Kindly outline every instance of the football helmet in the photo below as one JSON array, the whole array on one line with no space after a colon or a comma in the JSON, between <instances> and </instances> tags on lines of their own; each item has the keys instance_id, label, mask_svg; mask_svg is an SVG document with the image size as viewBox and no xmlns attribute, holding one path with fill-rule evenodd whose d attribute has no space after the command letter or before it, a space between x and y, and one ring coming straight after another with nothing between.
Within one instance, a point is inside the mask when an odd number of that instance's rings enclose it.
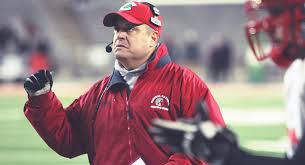
<instances>
[{"instance_id":1,"label":"football helmet","mask_svg":"<svg viewBox=\"0 0 305 165\"><path fill-rule=\"evenodd\" d=\"M255 56L258 61L270 58L279 66L285 68L289 66L295 59L299 58L303 59L305 56L305 0L247 0L245 4L245 9L248 20L245 27L246 35L249 45Z\"/></svg>"}]
</instances>

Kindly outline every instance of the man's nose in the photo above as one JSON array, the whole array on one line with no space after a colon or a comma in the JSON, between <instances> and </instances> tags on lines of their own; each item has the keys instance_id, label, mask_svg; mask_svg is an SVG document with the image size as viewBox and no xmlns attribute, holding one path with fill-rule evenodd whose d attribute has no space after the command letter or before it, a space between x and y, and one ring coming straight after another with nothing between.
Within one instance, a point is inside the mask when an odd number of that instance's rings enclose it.
<instances>
[{"instance_id":1,"label":"man's nose","mask_svg":"<svg viewBox=\"0 0 305 165\"><path fill-rule=\"evenodd\" d=\"M125 38L127 36L127 32L123 30L120 30L116 32L117 36L117 38Z\"/></svg>"}]
</instances>

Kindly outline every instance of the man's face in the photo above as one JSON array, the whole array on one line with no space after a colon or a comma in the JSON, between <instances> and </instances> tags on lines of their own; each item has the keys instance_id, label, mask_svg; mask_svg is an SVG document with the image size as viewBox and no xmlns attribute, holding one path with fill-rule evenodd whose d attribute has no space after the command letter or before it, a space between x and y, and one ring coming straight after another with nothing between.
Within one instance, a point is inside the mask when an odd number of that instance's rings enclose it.
<instances>
[{"instance_id":1,"label":"man's face","mask_svg":"<svg viewBox=\"0 0 305 165\"><path fill-rule=\"evenodd\" d=\"M132 63L134 62L135 63L147 60L149 56L151 51L154 47L156 43L155 36L157 36L157 33L152 30L149 29L147 25L143 24L144 25L135 25L128 22L122 19L119 19L114 27L113 46L113 51L116 58L117 59L124 65L124 62Z\"/></svg>"}]
</instances>

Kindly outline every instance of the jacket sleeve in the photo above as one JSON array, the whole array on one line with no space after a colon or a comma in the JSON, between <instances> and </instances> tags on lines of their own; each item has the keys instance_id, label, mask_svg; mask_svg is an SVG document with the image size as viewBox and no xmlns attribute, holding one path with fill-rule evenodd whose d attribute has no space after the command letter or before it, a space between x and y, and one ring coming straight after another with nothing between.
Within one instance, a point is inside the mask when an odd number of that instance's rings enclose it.
<instances>
[{"instance_id":1,"label":"jacket sleeve","mask_svg":"<svg viewBox=\"0 0 305 165\"><path fill-rule=\"evenodd\" d=\"M195 114L195 108L197 104L201 101L205 103L208 108L211 121L222 126L226 126L224 121L218 105L206 84L195 74L193 72L189 71L188 73L184 75L181 87L181 99L182 117L193 117Z\"/></svg>"},{"instance_id":2,"label":"jacket sleeve","mask_svg":"<svg viewBox=\"0 0 305 165\"><path fill-rule=\"evenodd\" d=\"M180 118L187 118L194 117L195 113L196 113L195 109L197 104L201 101L204 101L208 107L208 108L210 112L209 114L212 121L222 126L226 125L225 124L223 119L218 105L211 93L206 85L199 77L189 70L186 70L183 75L180 87L180 98L180 104L181 114ZM198 159L194 159L190 158L183 154L179 153L174 153L174 154L170 156L167 163L164 165L181 165L179 164L188 165L207 165L206 163Z\"/></svg>"},{"instance_id":3,"label":"jacket sleeve","mask_svg":"<svg viewBox=\"0 0 305 165\"><path fill-rule=\"evenodd\" d=\"M60 101L53 92L49 92L45 94L39 96L29 97L24 107L24 111L25 115L37 132L41 137L48 145L51 148L60 155L68 158L72 158L82 154L86 153L86 148L85 144L83 140L85 135L80 134L80 129L81 121L77 119L79 119L81 110L85 103L88 96L92 90L91 88L89 91L74 101L71 105L64 109ZM79 121L77 122L71 122L73 121Z\"/></svg>"}]
</instances>

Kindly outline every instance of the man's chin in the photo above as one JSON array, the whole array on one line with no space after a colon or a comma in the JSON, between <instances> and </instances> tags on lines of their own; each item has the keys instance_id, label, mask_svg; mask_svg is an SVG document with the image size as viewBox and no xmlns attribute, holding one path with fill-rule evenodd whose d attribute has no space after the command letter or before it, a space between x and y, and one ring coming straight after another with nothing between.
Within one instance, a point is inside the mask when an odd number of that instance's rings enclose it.
<instances>
[{"instance_id":1,"label":"man's chin","mask_svg":"<svg viewBox=\"0 0 305 165\"><path fill-rule=\"evenodd\" d=\"M127 57L126 53L116 53L118 52L114 53L116 59L121 60L128 58Z\"/></svg>"},{"instance_id":2,"label":"man's chin","mask_svg":"<svg viewBox=\"0 0 305 165\"><path fill-rule=\"evenodd\" d=\"M123 58L125 57L125 59L128 55L128 53L126 51L122 50L118 49L120 50L116 50L115 49L114 54L116 58L121 58L119 57Z\"/></svg>"}]
</instances>

